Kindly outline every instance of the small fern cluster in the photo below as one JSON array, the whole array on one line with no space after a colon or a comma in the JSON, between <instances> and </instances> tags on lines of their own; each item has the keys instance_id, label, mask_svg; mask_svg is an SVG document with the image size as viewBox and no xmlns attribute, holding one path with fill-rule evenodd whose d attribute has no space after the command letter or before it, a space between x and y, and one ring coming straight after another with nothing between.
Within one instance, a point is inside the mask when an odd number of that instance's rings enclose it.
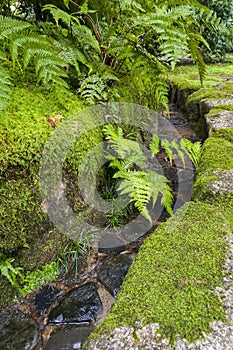
<instances>
[{"instance_id":1,"label":"small fern cluster","mask_svg":"<svg viewBox=\"0 0 233 350\"><path fill-rule=\"evenodd\" d=\"M113 178L121 180L118 189L122 195L127 195L129 198L129 203L133 203L140 213L151 223L152 219L148 209L148 205L152 200L152 206L154 206L160 196L161 203L170 215L172 212L172 204L173 198L172 191L169 185L166 177L150 170L143 171L146 167L146 158L139 144L132 140L124 138L124 134L122 128L118 126L114 127L111 123L104 127L104 134L115 154L107 153L106 157L110 162L110 166L116 170ZM175 153L177 154L185 165L185 161L184 152L194 161L196 167L200 158L201 150L201 145L199 141L194 144L190 141L182 138L179 144L174 141L170 142L165 139L160 140L158 136L153 136L152 140L149 146L152 157L159 153L162 147L166 152L171 164Z\"/></svg>"}]
</instances>

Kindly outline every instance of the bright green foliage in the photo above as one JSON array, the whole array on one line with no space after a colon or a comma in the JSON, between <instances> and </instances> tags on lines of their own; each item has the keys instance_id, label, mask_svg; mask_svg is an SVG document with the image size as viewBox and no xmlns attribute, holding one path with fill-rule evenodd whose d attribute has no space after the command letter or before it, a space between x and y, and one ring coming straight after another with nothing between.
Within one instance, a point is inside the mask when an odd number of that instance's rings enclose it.
<instances>
[{"instance_id":1,"label":"bright green foliage","mask_svg":"<svg viewBox=\"0 0 233 350\"><path fill-rule=\"evenodd\" d=\"M40 269L32 272L28 272L25 277L22 273L22 268L13 266L12 264L16 260L12 258L6 258L2 253L0 256L1 259L0 264L0 271L3 276L7 278L11 285L16 288L23 297L30 292L50 281L50 282L54 280L58 277L57 267L57 263L53 262L45 265L40 271Z\"/></svg>"},{"instance_id":2,"label":"bright green foliage","mask_svg":"<svg viewBox=\"0 0 233 350\"><path fill-rule=\"evenodd\" d=\"M24 298L27 294L36 289L49 282L56 280L58 276L63 274L65 269L65 274L68 275L75 268L75 275L74 277L76 281L78 269L78 258L80 254L84 255L89 251L91 246L90 239L90 234L92 238L92 232L85 232L81 233L78 242L69 242L62 253L57 257L56 261L46 264L40 269L37 269L33 271L29 271L24 275L21 267L14 267L13 264L16 260L13 258L7 258L0 252L0 271L3 276L7 278L11 285L16 288Z\"/></svg>"},{"instance_id":3,"label":"bright green foliage","mask_svg":"<svg viewBox=\"0 0 233 350\"><path fill-rule=\"evenodd\" d=\"M12 258L8 258L8 260L1 252L0 254L0 271L2 275L6 277L11 284L13 286L20 290L19 284L17 280L18 277L21 281L23 280L22 269L18 267L15 267L11 264L16 260Z\"/></svg>"},{"instance_id":4,"label":"bright green foliage","mask_svg":"<svg viewBox=\"0 0 233 350\"><path fill-rule=\"evenodd\" d=\"M114 155L110 154L106 156L110 161L110 166L118 170L112 177L121 179L119 187L120 192L123 196L125 194L129 196L129 202L134 204L135 206L144 217L151 222L151 217L147 208L148 204L152 200L153 207L157 201L159 195L161 195L161 202L170 215L172 212L172 198L171 189L168 184L168 180L163 176L155 172L140 170L146 168L145 157L138 143L124 137L123 129L109 124L104 127L104 133L111 146L115 153ZM152 156L156 155L162 147L166 152L172 166L173 155L174 151L178 154L184 165L185 161L183 152L185 151L196 166L200 158L201 146L200 142L193 144L186 139L182 139L179 146L175 141L170 142L165 139L160 140L157 136L153 136L150 146Z\"/></svg>"},{"instance_id":5,"label":"bright green foliage","mask_svg":"<svg viewBox=\"0 0 233 350\"><path fill-rule=\"evenodd\" d=\"M156 230L144 243L140 249L124 281L115 303L109 314L103 322L91 336L92 339L110 332L116 327L123 326L134 327L135 322L140 322L142 326L154 323L159 323L158 333L164 338L168 338L172 345L179 335L181 339L186 338L190 343L200 338L210 331L210 324L215 320L226 321L225 311L220 298L214 293L216 286L221 286L223 277L226 249L226 238L229 234L222 215L213 208L200 202L196 203L191 202L188 206L179 209L174 217L169 218L167 222L159 226Z\"/></svg>"},{"instance_id":6,"label":"bright green foliage","mask_svg":"<svg viewBox=\"0 0 233 350\"><path fill-rule=\"evenodd\" d=\"M210 48L209 50L203 47L203 51L205 59L212 62L222 62L226 59L226 54L232 51L233 47L233 38L232 40L233 32L233 23L232 19L233 7L233 0L200 0L200 2L209 8L215 13L216 19L216 24L215 28L200 27L200 31L205 39L208 41Z\"/></svg>"},{"instance_id":7,"label":"bright green foliage","mask_svg":"<svg viewBox=\"0 0 233 350\"><path fill-rule=\"evenodd\" d=\"M192 143L190 140L183 138L180 143L183 150L186 152L196 168L197 168L201 158L202 151L202 147L201 142L198 142Z\"/></svg>"},{"instance_id":8,"label":"bright green foliage","mask_svg":"<svg viewBox=\"0 0 233 350\"><path fill-rule=\"evenodd\" d=\"M208 45L197 30L196 12L200 13L200 22L205 15L205 22L211 25L213 20L210 12L196 1L192 0L180 2L155 2L121 1L113 4L114 14L104 17L100 6L96 4L98 15L95 11L94 2L90 11L86 2L81 6L77 5L75 11L71 14L66 11L51 4L44 5L44 10L49 11L54 20L36 25L27 22L1 16L0 21L0 40L7 55L13 66L19 66L21 70L34 66L38 81L55 90L65 92L70 86L74 88L90 103L128 98L127 94L117 87L128 78L133 87L134 81L142 88L138 90L151 91L146 99L139 96L138 91L134 88L128 87L128 93L132 92L133 97L155 109L163 107L168 108L168 87L166 81L169 69L175 67L176 63L180 57L189 54L198 67L201 83L205 76L205 65L200 53L200 44ZM68 6L68 2L64 5Z\"/></svg>"},{"instance_id":9,"label":"bright green foliage","mask_svg":"<svg viewBox=\"0 0 233 350\"><path fill-rule=\"evenodd\" d=\"M4 119L1 115L1 112L5 110L7 106L7 100L9 99L10 87L10 77L9 75L4 68L0 66L0 122L3 121L4 121ZM0 58L1 60L1 56Z\"/></svg>"},{"instance_id":10,"label":"bright green foliage","mask_svg":"<svg viewBox=\"0 0 233 350\"><path fill-rule=\"evenodd\" d=\"M34 66L38 82L42 81L46 85L54 88L60 91L68 89L68 86L64 79L67 77L66 68L68 62L64 60L61 55L61 51L55 45L54 41L48 39L43 35L39 33L39 29L29 23L7 17L0 16L0 41L7 52L7 56L11 59L13 68L14 66L19 65L21 69L26 69L31 63Z\"/></svg>"},{"instance_id":11,"label":"bright green foliage","mask_svg":"<svg viewBox=\"0 0 233 350\"><path fill-rule=\"evenodd\" d=\"M47 264L42 268L32 272L28 272L24 278L23 276L22 287L19 291L20 291L20 294L24 297L29 293L37 288L41 287L44 284L54 281L58 277L57 264L56 262L52 262L48 264Z\"/></svg>"},{"instance_id":12,"label":"bright green foliage","mask_svg":"<svg viewBox=\"0 0 233 350\"><path fill-rule=\"evenodd\" d=\"M110 167L116 168L117 171L112 178L121 178L119 189L122 195L127 194L129 197L129 202L133 202L135 206L144 217L151 222L152 222L147 206L151 199L154 207L160 193L162 195L161 202L170 214L172 213L171 205L172 203L172 198L171 189L167 183L168 181L165 177L155 172L138 170L135 169L135 165L141 167L145 166L145 157L138 143L123 137L123 130L119 127L115 130L111 124L105 126L104 131L106 138L110 140L111 147L116 153L116 157L109 155L107 157L110 161Z\"/></svg>"}]
</instances>

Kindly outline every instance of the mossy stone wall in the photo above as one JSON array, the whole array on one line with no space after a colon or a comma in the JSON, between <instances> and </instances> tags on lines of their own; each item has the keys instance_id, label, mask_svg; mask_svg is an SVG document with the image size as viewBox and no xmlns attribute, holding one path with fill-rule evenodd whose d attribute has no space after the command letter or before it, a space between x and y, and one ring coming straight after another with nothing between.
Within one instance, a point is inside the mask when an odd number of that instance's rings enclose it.
<instances>
[{"instance_id":1,"label":"mossy stone wall","mask_svg":"<svg viewBox=\"0 0 233 350\"><path fill-rule=\"evenodd\" d=\"M229 191L214 191L209 184L221 178L221 174L227 174L233 170L233 129L228 128L210 132L204 144L201 162L197 170L197 175L194 187L192 200L179 210L165 223L160 226L145 242L142 246L126 277L120 292L112 309L104 321L90 337L86 348L93 349L99 338L109 339L109 335L116 328L123 325L138 328L138 322L144 325L155 323L159 324L159 332L163 338L168 338L172 344L179 335L191 342L202 337L204 332L210 331L210 323L216 320L226 321L221 299L214 293L216 286L222 286L227 248L227 238L233 230L233 192ZM215 67L211 68L212 80L207 89L198 88L197 76L194 67L180 67L185 71L182 82L178 73L172 78L173 96L182 110L189 114L191 119L204 121L204 116L200 112L200 100L204 98L212 99L229 97L233 92L232 84L225 86L221 80L224 75L224 71L221 66L219 73ZM213 88L217 84L222 85Z\"/></svg>"}]
</instances>

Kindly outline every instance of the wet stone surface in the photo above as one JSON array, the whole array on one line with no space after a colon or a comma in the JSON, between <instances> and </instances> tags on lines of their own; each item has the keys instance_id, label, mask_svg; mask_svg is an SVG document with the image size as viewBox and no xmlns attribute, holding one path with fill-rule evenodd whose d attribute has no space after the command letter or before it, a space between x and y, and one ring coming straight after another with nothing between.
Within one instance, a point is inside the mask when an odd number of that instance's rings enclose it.
<instances>
[{"instance_id":1,"label":"wet stone surface","mask_svg":"<svg viewBox=\"0 0 233 350\"><path fill-rule=\"evenodd\" d=\"M0 350L29 350L33 348L37 341L39 337L39 332L37 324L33 320L22 313L18 311L8 311L0 313Z\"/></svg>"},{"instance_id":2,"label":"wet stone surface","mask_svg":"<svg viewBox=\"0 0 233 350\"><path fill-rule=\"evenodd\" d=\"M88 283L80 287L75 288L70 292L66 295L66 297L60 302L59 306L52 310L49 316L49 324L62 324L83 323L90 322L96 319L97 315L102 311L102 303L98 294L96 284L94 283Z\"/></svg>"},{"instance_id":3,"label":"wet stone surface","mask_svg":"<svg viewBox=\"0 0 233 350\"><path fill-rule=\"evenodd\" d=\"M38 293L35 297L35 304L39 314L42 316L46 313L48 309L55 300L61 295L61 291L48 285L47 285L43 287L40 293Z\"/></svg>"},{"instance_id":4,"label":"wet stone surface","mask_svg":"<svg viewBox=\"0 0 233 350\"><path fill-rule=\"evenodd\" d=\"M95 329L94 328L93 326L86 327L82 326L79 327L71 327L64 329L60 329L55 332L51 337L45 347L45 350L77 350L82 348L82 346L91 332Z\"/></svg>"},{"instance_id":5,"label":"wet stone surface","mask_svg":"<svg viewBox=\"0 0 233 350\"><path fill-rule=\"evenodd\" d=\"M117 294L118 293L122 284L124 278L132 262L132 260L129 256L122 254L119 255L115 257L109 257L105 262L100 268L98 272L98 277L99 281L103 283L106 288L111 294L114 298Z\"/></svg>"}]
</instances>

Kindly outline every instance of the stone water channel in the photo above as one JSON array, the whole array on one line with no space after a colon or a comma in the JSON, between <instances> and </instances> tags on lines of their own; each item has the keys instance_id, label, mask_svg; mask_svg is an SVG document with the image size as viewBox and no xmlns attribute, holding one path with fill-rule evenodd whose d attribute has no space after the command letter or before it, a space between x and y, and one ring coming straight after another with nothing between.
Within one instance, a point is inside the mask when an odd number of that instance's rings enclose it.
<instances>
[{"instance_id":1,"label":"stone water channel","mask_svg":"<svg viewBox=\"0 0 233 350\"><path fill-rule=\"evenodd\" d=\"M78 267L78 276L76 281L67 279L44 286L39 290L34 291L24 299L12 304L0 312L0 350L68 350L81 349L88 336L103 319L113 304L125 276L134 258L147 233L145 236L133 243L114 251L103 251L95 252L86 259L79 256ZM194 142L199 141L199 137L192 129L189 123L181 113L171 106L171 117L170 121L177 130L181 137L185 137ZM170 167L165 154L161 153L159 161L173 189L174 197L176 193L176 188L178 179L176 167ZM193 172L190 168L190 173L186 171L185 177L179 176L179 181L183 181L188 187L193 181ZM184 196L176 199L176 207L180 206L189 199ZM161 222L166 219L166 213L162 215L152 228L153 231Z\"/></svg>"}]
</instances>

